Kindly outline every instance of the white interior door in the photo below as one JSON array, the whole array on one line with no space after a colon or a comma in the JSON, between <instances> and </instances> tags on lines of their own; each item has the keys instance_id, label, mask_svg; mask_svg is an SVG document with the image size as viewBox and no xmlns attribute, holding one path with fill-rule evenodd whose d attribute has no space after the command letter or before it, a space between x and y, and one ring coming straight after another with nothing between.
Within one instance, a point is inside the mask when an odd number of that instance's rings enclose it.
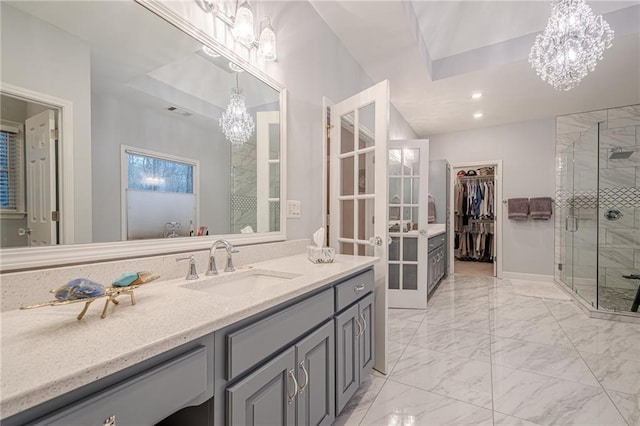
<instances>
[{"instance_id":1,"label":"white interior door","mask_svg":"<svg viewBox=\"0 0 640 426\"><path fill-rule=\"evenodd\" d=\"M389 213L388 229L391 240L388 257L388 286L389 307L400 308L427 309L427 290L428 234L427 230L428 216L428 157L429 149L428 140L399 140L389 142L389 189L388 193Z\"/></svg>"},{"instance_id":2,"label":"white interior door","mask_svg":"<svg viewBox=\"0 0 640 426\"><path fill-rule=\"evenodd\" d=\"M335 248L337 253L361 256L376 256L382 260L374 266L376 283L375 302L375 350L376 360L374 368L383 373L387 372L386 353L386 333L387 297L386 293L387 221L386 207L387 185L387 160L389 85L386 80L354 96L336 104L331 108L330 157L330 235L330 245Z\"/></svg>"},{"instance_id":3,"label":"white interior door","mask_svg":"<svg viewBox=\"0 0 640 426\"><path fill-rule=\"evenodd\" d=\"M28 245L33 246L52 245L57 244L56 223L51 216L56 209L56 186L55 153L55 117L53 111L48 110L27 119L25 123L26 131L26 167L27 201L26 205L27 215L27 225L29 230Z\"/></svg>"}]
</instances>

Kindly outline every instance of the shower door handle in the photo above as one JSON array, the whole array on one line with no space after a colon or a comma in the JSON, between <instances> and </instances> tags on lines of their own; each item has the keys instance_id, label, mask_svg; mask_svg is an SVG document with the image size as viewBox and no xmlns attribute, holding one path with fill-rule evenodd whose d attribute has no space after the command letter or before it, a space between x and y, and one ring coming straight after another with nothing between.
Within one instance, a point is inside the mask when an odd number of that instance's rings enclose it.
<instances>
[{"instance_id":1,"label":"shower door handle","mask_svg":"<svg viewBox=\"0 0 640 426\"><path fill-rule=\"evenodd\" d=\"M577 232L578 228L578 218L574 216L567 216L565 220L565 227L566 231L571 232Z\"/></svg>"}]
</instances>

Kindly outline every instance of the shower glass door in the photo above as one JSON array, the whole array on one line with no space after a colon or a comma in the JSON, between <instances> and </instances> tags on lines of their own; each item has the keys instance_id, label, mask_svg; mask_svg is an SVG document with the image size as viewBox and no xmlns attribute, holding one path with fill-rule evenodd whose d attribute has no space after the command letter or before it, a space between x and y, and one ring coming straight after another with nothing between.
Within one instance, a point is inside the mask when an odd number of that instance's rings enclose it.
<instances>
[{"instance_id":1,"label":"shower glass door","mask_svg":"<svg viewBox=\"0 0 640 426\"><path fill-rule=\"evenodd\" d=\"M581 133L577 139L565 152L567 157L566 172L566 188L568 194L567 201L561 210L564 220L565 260L566 270L561 271L566 283L591 306L597 307L598 249L598 172L599 152L598 147L599 125L597 124L588 130Z\"/></svg>"}]
</instances>

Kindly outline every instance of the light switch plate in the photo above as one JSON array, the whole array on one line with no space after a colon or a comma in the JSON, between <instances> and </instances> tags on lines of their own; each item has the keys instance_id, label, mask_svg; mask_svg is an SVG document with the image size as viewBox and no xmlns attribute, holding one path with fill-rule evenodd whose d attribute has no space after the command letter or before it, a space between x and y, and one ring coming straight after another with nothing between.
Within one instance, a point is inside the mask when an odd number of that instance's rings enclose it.
<instances>
[{"instance_id":1,"label":"light switch plate","mask_svg":"<svg viewBox=\"0 0 640 426\"><path fill-rule=\"evenodd\" d=\"M301 203L300 201L292 200L288 200L287 203L287 218L300 218L301 216Z\"/></svg>"}]
</instances>

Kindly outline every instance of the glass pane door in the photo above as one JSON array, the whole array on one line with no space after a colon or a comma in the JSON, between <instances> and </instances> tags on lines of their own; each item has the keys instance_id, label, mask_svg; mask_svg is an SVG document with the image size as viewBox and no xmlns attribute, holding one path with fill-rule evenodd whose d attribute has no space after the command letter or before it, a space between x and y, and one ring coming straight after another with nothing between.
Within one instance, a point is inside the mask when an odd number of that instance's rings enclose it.
<instances>
[{"instance_id":1,"label":"glass pane door","mask_svg":"<svg viewBox=\"0 0 640 426\"><path fill-rule=\"evenodd\" d=\"M428 141L391 141L388 160L389 165L388 224L390 242L388 262L388 286L390 294L389 306L401 308L426 308L426 293L427 283L425 267L427 261L426 240L427 213L426 208L427 177Z\"/></svg>"}]
</instances>

